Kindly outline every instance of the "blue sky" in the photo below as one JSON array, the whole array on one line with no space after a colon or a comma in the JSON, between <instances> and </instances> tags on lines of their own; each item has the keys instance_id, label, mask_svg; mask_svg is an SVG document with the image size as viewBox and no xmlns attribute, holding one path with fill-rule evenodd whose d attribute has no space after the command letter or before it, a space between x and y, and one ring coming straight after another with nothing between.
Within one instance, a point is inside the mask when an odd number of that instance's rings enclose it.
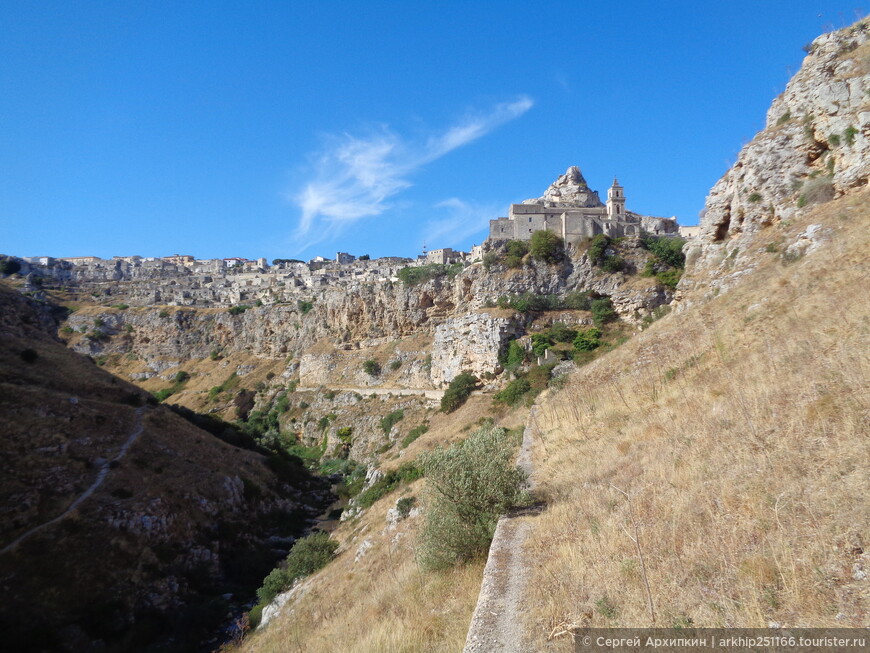
<instances>
[{"instance_id":1,"label":"blue sky","mask_svg":"<svg viewBox=\"0 0 870 653\"><path fill-rule=\"evenodd\" d=\"M508 204L538 195L570 165L579 165L591 187L604 195L615 174L625 187L628 209L655 215L676 215L681 224L696 224L706 193L763 124L767 107L802 63L802 46L824 31L846 25L864 15L859 4L832 1L632 2L328 2L31 2L8 0L0 5L0 252L18 255L166 255L185 252L200 257L310 257L342 252L415 256L423 246L466 248L485 239L488 219L506 214Z\"/></svg>"}]
</instances>

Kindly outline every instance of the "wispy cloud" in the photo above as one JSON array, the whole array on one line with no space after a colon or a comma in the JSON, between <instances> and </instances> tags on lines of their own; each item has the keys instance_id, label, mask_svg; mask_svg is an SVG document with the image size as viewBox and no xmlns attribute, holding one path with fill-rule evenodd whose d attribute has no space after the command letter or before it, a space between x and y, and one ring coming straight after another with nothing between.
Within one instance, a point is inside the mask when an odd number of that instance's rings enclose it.
<instances>
[{"instance_id":1,"label":"wispy cloud","mask_svg":"<svg viewBox=\"0 0 870 653\"><path fill-rule=\"evenodd\" d=\"M443 218L431 220L426 224L424 231L424 239L430 246L441 247L453 247L461 245L469 238L476 234L482 234L488 228L489 220L495 217L498 213L498 207L494 205L483 205L466 202L457 198L450 198L436 205L436 208L445 209L448 215Z\"/></svg>"},{"instance_id":2,"label":"wispy cloud","mask_svg":"<svg viewBox=\"0 0 870 653\"><path fill-rule=\"evenodd\" d=\"M307 247L338 235L348 226L364 218L380 215L393 206L391 202L399 193L412 185L410 178L427 164L462 146L477 140L503 124L521 116L533 106L532 99L524 96L512 101L499 104L486 112L470 113L454 125L419 142L403 138L386 126L381 126L364 136L345 135L328 137L324 147L315 157L311 177L299 191L290 195L290 199L300 208L301 213L295 237Z\"/></svg>"}]
</instances>

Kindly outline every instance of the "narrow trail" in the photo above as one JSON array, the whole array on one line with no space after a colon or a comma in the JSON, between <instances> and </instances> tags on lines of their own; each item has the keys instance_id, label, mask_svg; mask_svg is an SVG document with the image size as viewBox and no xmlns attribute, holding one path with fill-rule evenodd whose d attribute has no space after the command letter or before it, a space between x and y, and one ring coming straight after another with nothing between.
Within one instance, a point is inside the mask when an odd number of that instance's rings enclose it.
<instances>
[{"instance_id":1,"label":"narrow trail","mask_svg":"<svg viewBox=\"0 0 870 653\"><path fill-rule=\"evenodd\" d=\"M84 501L105 481L112 463L119 461L124 457L129 449L142 433L144 429L142 417L146 407L142 406L136 409L133 426L129 436L113 459L104 461L101 465L95 481L80 495L58 516L31 529L24 533L15 540L0 550L0 556L15 548L24 541L36 533L64 519Z\"/></svg>"},{"instance_id":2,"label":"narrow trail","mask_svg":"<svg viewBox=\"0 0 870 653\"><path fill-rule=\"evenodd\" d=\"M429 399L440 400L444 394L445 390L427 389L402 388L364 387L344 387L328 386L332 390L346 392L354 392L365 396L368 395L385 396L390 394L400 396L424 396ZM315 391L319 389L318 387L297 387L296 391Z\"/></svg>"},{"instance_id":3,"label":"narrow trail","mask_svg":"<svg viewBox=\"0 0 870 653\"><path fill-rule=\"evenodd\" d=\"M525 597L529 571L524 548L527 537L532 528L532 523L537 513L533 510L525 510L506 515L499 520L489 552L478 600L470 625L463 653L526 653L531 650L523 624ZM537 406L533 406L525 426L521 448L516 464L528 474L530 490L534 487L531 453L533 423Z\"/></svg>"}]
</instances>

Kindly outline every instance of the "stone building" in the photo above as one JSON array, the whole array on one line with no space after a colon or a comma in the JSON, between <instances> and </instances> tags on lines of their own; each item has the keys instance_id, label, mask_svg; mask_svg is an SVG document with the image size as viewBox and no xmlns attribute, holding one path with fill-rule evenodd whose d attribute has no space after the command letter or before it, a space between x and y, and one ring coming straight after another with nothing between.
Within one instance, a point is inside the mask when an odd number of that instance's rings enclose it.
<instances>
[{"instance_id":1,"label":"stone building","mask_svg":"<svg viewBox=\"0 0 870 653\"><path fill-rule=\"evenodd\" d=\"M653 234L677 234L679 229L675 217L666 218L642 215L626 210L624 189L615 178L608 192L606 204L602 203L597 192L589 188L578 167L572 166L547 189L542 197L511 205L508 217L503 217L490 221L489 240L529 240L535 231L548 230L559 234L566 243L575 243L602 233L612 237L640 235L641 231Z\"/></svg>"}]
</instances>

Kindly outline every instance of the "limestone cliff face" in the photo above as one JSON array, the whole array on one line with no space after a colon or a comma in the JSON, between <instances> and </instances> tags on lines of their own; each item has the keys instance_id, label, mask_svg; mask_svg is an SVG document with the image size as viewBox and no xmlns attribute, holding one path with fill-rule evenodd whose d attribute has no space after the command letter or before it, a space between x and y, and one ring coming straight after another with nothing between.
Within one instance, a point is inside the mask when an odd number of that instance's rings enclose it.
<instances>
[{"instance_id":1,"label":"limestone cliff face","mask_svg":"<svg viewBox=\"0 0 870 653\"><path fill-rule=\"evenodd\" d=\"M153 373L161 373L190 360L201 360L216 352L224 355L242 352L269 359L285 359L299 365L302 386L365 387L382 384L382 379L363 373L362 362L373 357L382 363L397 362L398 372L390 377L396 388L439 388L464 369L479 374L495 372L499 354L508 340L521 332L527 318L519 313L492 318L483 307L495 305L500 297L530 293L537 295L561 295L577 289L611 297L616 310L631 322L671 299L671 295L653 282L637 283L637 279L623 273L604 274L582 256L555 266L532 262L515 270L473 264L454 277L444 275L419 284L346 282L322 288L304 311L297 302L252 307L237 315L226 308L205 308L156 306L122 309L94 307L71 314L67 326L84 335L71 339L72 348L87 355L129 354L144 362ZM641 266L643 254L638 245L628 243L623 253L636 260L635 267Z\"/></svg>"},{"instance_id":2,"label":"limestone cliff face","mask_svg":"<svg viewBox=\"0 0 870 653\"><path fill-rule=\"evenodd\" d=\"M726 255L745 249L758 232L781 221L788 220L804 207L831 199L866 184L870 173L870 34L870 23L862 21L849 28L823 35L814 40L802 65L781 95L774 100L767 114L766 127L740 152L737 162L716 184L709 193L701 223L701 237L688 248L688 264L697 273L686 275L680 285L682 295L691 290L699 273L718 271L720 287L727 287L730 275L726 271Z\"/></svg>"}]
</instances>

